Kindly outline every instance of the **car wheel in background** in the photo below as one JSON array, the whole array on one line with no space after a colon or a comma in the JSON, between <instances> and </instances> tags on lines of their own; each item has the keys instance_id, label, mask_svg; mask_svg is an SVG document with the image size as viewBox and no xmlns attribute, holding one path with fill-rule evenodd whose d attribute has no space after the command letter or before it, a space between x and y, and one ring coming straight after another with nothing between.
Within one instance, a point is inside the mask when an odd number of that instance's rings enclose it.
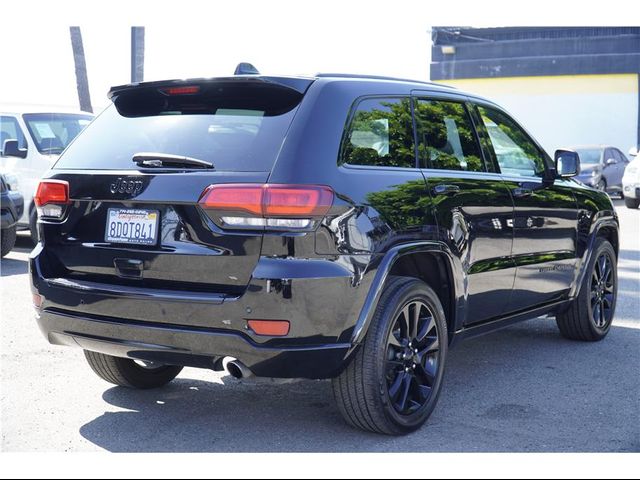
<instances>
[{"instance_id":1,"label":"car wheel in background","mask_svg":"<svg viewBox=\"0 0 640 480\"><path fill-rule=\"evenodd\" d=\"M117 357L84 350L85 356L91 368L99 377L108 382L119 386L138 389L148 389L159 388L171 382L181 371L183 367L177 366L147 364L130 359Z\"/></svg>"},{"instance_id":2,"label":"car wheel in background","mask_svg":"<svg viewBox=\"0 0 640 480\"><path fill-rule=\"evenodd\" d=\"M624 197L625 206L628 208L633 209L637 209L640 205L640 199L631 198L627 197Z\"/></svg>"},{"instance_id":3,"label":"car wheel in background","mask_svg":"<svg viewBox=\"0 0 640 480\"><path fill-rule=\"evenodd\" d=\"M29 228L32 241L34 245L38 243L39 239L39 235L37 225L37 212L34 207L30 214L29 219Z\"/></svg>"},{"instance_id":4,"label":"car wheel in background","mask_svg":"<svg viewBox=\"0 0 640 480\"><path fill-rule=\"evenodd\" d=\"M13 248L15 244L16 240L16 225L2 230L0 233L1 240L0 241L1 245L0 249L1 257L5 257Z\"/></svg>"},{"instance_id":5,"label":"car wheel in background","mask_svg":"<svg viewBox=\"0 0 640 480\"><path fill-rule=\"evenodd\" d=\"M607 185L605 181L605 180L602 179L597 183L596 188L597 189L603 192L607 191L606 190Z\"/></svg>"}]
</instances>

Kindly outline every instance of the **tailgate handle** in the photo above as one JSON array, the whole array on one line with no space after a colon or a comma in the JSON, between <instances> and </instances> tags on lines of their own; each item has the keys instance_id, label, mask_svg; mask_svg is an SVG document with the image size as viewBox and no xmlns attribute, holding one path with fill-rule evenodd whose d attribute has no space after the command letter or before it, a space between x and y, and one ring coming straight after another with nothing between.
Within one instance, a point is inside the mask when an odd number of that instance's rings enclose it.
<instances>
[{"instance_id":1,"label":"tailgate handle","mask_svg":"<svg viewBox=\"0 0 640 480\"><path fill-rule=\"evenodd\" d=\"M126 278L143 279L143 272L144 264L142 260L135 259L121 258L114 258L114 264L117 275L121 277Z\"/></svg>"}]
</instances>

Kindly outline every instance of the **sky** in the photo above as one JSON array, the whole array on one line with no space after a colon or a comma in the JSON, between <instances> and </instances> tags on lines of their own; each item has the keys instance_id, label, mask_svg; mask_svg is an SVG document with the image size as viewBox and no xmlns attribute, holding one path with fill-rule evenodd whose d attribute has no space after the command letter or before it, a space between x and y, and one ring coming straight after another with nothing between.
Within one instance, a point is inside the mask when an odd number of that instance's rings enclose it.
<instances>
[{"instance_id":1,"label":"sky","mask_svg":"<svg viewBox=\"0 0 640 480\"><path fill-rule=\"evenodd\" d=\"M23 0L19 2L0 2L0 41L2 56L0 71L0 103L22 103L78 106L69 25L81 26L92 102L96 112L108 105L107 93L110 86L128 83L130 79L130 26L145 26L145 80L231 75L239 61L250 61L264 74L313 74L319 72L342 72L385 75L422 80L429 80L431 25L501 26L585 24L628 25L627 11L631 2L610 0L603 11L601 2L563 2L544 0L525 2L492 0L482 1L344 0L300 1L278 0L210 1L198 0L109 0L78 1L74 0L40 1Z\"/></svg>"}]
</instances>

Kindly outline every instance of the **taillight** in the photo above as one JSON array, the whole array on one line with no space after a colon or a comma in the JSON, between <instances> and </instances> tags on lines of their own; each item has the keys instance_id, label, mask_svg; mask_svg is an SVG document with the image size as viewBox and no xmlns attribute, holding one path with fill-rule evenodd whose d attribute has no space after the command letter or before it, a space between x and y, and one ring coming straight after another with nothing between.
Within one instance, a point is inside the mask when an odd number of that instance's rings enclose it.
<instances>
[{"instance_id":1,"label":"taillight","mask_svg":"<svg viewBox=\"0 0 640 480\"><path fill-rule=\"evenodd\" d=\"M44 218L59 219L63 217L64 213L64 207L70 203L69 194L69 186L68 182L60 180L44 180L39 183L34 199L39 216Z\"/></svg>"},{"instance_id":2,"label":"taillight","mask_svg":"<svg viewBox=\"0 0 640 480\"><path fill-rule=\"evenodd\" d=\"M245 184L223 184L209 186L203 193L200 199L202 207L213 212L224 228L287 230L307 231L315 228L317 222L325 216L333 204L334 193L330 187L317 185Z\"/></svg>"}]
</instances>

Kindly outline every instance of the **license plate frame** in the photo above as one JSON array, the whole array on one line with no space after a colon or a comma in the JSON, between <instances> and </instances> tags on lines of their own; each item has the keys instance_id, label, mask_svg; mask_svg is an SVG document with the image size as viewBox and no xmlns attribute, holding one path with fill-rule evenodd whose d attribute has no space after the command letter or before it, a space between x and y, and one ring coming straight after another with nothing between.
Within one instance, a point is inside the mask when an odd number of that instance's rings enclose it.
<instances>
[{"instance_id":1,"label":"license plate frame","mask_svg":"<svg viewBox=\"0 0 640 480\"><path fill-rule=\"evenodd\" d=\"M160 211L151 209L113 208L109 208L107 212L104 237L106 243L117 244L148 246L155 246L158 242L158 233L160 221ZM110 229L112 221L120 222L121 226L115 225L114 230ZM136 225L141 225L138 235L136 237ZM109 233L113 231L113 236Z\"/></svg>"}]
</instances>

